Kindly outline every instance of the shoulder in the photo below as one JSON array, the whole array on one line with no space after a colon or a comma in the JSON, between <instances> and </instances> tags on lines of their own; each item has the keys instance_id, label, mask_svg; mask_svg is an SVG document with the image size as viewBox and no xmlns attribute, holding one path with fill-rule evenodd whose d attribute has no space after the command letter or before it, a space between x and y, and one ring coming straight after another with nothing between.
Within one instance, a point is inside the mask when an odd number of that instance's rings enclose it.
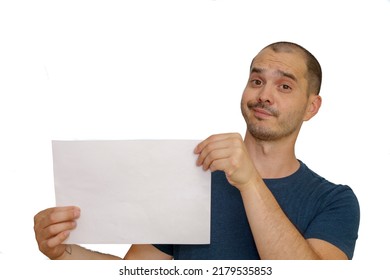
<instances>
[{"instance_id":1,"label":"shoulder","mask_svg":"<svg viewBox=\"0 0 390 280\"><path fill-rule=\"evenodd\" d=\"M357 198L350 186L344 184L340 184L334 183L330 181L319 175L315 172L309 168L302 162L302 173L305 175L301 178L306 181L308 186L312 189L312 191L317 193L324 199L329 201L350 200L353 202L358 203Z\"/></svg>"}]
</instances>

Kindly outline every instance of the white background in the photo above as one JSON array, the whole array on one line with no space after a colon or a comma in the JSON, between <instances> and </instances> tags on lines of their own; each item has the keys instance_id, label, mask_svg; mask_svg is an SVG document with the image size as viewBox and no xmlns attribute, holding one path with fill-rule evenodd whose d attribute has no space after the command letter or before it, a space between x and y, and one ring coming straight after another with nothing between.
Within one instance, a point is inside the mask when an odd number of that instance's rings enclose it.
<instances>
[{"instance_id":1,"label":"white background","mask_svg":"<svg viewBox=\"0 0 390 280\"><path fill-rule=\"evenodd\" d=\"M312 169L331 181L350 185L358 196L361 208L361 225L354 259L364 261L386 258L389 250L388 239L388 174L390 165L389 108L389 54L390 0L297 1L242 1L202 0L184 1L15 1L0 1L0 259L46 259L38 250L33 231L33 217L38 211L54 205L51 148L51 139L203 139L211 134L234 131L244 133L245 125L241 115L239 103L247 78L250 61L262 47L275 41L286 40L301 44L313 53L321 62L324 74L322 91L323 105L318 115L304 125L297 143L296 155ZM98 246L94 249L111 253L124 254L129 246Z\"/></svg>"}]
</instances>

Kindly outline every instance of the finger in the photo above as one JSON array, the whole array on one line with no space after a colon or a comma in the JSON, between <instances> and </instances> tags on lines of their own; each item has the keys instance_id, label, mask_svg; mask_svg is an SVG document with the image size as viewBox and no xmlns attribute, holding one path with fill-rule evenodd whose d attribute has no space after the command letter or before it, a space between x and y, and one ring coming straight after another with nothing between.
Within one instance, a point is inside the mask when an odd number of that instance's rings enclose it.
<instances>
[{"instance_id":1,"label":"finger","mask_svg":"<svg viewBox=\"0 0 390 280\"><path fill-rule=\"evenodd\" d=\"M79 218L80 214L80 209L77 207L72 206L70 207L57 207L48 209L43 211L37 219L36 226L36 228L40 228L42 229L47 227L53 224L69 221Z\"/></svg>"},{"instance_id":2,"label":"finger","mask_svg":"<svg viewBox=\"0 0 390 280\"><path fill-rule=\"evenodd\" d=\"M72 206L66 206L62 207L56 207L48 208L44 210L41 211L34 216L34 221L35 223L39 223L47 216L54 212L58 212L65 211L73 210L78 207Z\"/></svg>"},{"instance_id":3,"label":"finger","mask_svg":"<svg viewBox=\"0 0 390 280\"><path fill-rule=\"evenodd\" d=\"M203 146L201 151L199 151L199 155L196 163L199 167L200 166L204 163L203 162L208 156L212 151L219 149L232 149L237 150L238 149L242 149L243 145L243 141L241 135L240 135L236 133L230 133L232 134L217 135L221 137L217 137L213 138L215 140L209 139L211 141L207 141L207 144ZM233 150L232 151L233 154Z\"/></svg>"},{"instance_id":4,"label":"finger","mask_svg":"<svg viewBox=\"0 0 390 280\"><path fill-rule=\"evenodd\" d=\"M201 164L204 170L206 170L210 169L210 171L220 170L225 171L222 169L217 169L216 167L212 168L210 168L212 164L216 161L223 160L228 160L231 155L230 149L226 148L223 148L219 149L215 149L208 153L206 157L203 160Z\"/></svg>"},{"instance_id":5,"label":"finger","mask_svg":"<svg viewBox=\"0 0 390 280\"><path fill-rule=\"evenodd\" d=\"M223 140L219 140L217 141L211 142L206 146L204 147L200 153L196 162L197 165L200 166L204 164L205 159L209 157L212 152L215 155L213 156L218 156L218 155L223 152L220 150L225 150L224 154L225 153L229 150L229 145L230 145L229 141Z\"/></svg>"},{"instance_id":6,"label":"finger","mask_svg":"<svg viewBox=\"0 0 390 280\"><path fill-rule=\"evenodd\" d=\"M76 226L77 225L75 221L71 221L69 222L65 222L51 225L42 230L41 235L40 233L40 238L45 239L49 239L57 235L62 232L73 230Z\"/></svg>"},{"instance_id":7,"label":"finger","mask_svg":"<svg viewBox=\"0 0 390 280\"><path fill-rule=\"evenodd\" d=\"M44 241L41 243L42 249L42 250L46 251L45 250L54 248L59 245L60 245L69 237L70 233L70 231L64 231L53 237L49 239Z\"/></svg>"},{"instance_id":8,"label":"finger","mask_svg":"<svg viewBox=\"0 0 390 280\"><path fill-rule=\"evenodd\" d=\"M211 143L213 142L225 140L230 138L236 134L234 133L227 133L223 134L218 134L212 135L203 141L199 143L196 147L194 151L195 154L200 154L203 149Z\"/></svg>"}]
</instances>

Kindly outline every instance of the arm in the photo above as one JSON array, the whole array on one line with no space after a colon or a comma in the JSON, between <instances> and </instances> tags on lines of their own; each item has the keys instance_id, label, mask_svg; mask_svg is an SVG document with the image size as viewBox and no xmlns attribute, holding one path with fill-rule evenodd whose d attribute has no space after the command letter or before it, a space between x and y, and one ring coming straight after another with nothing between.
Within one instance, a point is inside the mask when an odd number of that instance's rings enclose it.
<instances>
[{"instance_id":1,"label":"arm","mask_svg":"<svg viewBox=\"0 0 390 280\"><path fill-rule=\"evenodd\" d=\"M126 260L172 260L172 256L166 254L158 249L152 245L145 244L145 245L141 244L139 245L133 244L128 252L124 258Z\"/></svg>"},{"instance_id":2,"label":"arm","mask_svg":"<svg viewBox=\"0 0 390 280\"><path fill-rule=\"evenodd\" d=\"M68 244L67 246L66 244L66 249L62 255L59 257L55 259L58 260L121 260L122 258L112 255L98 252L87 249L78 245L72 244L73 245Z\"/></svg>"},{"instance_id":3,"label":"arm","mask_svg":"<svg viewBox=\"0 0 390 280\"><path fill-rule=\"evenodd\" d=\"M347 259L346 255L339 249L333 245L325 241L317 239L311 239L305 240L304 238L286 216L271 193L262 180L259 177L257 182L244 190L241 194L244 204L247 216L255 241L257 249L263 259Z\"/></svg>"},{"instance_id":4,"label":"arm","mask_svg":"<svg viewBox=\"0 0 390 280\"><path fill-rule=\"evenodd\" d=\"M133 244L128 251L123 259L126 260L172 260L172 256L166 254L156 248L152 245L143 245ZM59 259L64 260L74 259L76 258L79 260L121 260L122 258L115 256L98 252L92 251L77 245L67 245L65 252Z\"/></svg>"},{"instance_id":5,"label":"arm","mask_svg":"<svg viewBox=\"0 0 390 280\"><path fill-rule=\"evenodd\" d=\"M256 245L259 255L264 259L346 259L346 255L338 248L325 241L317 239L312 239L306 240L299 232L284 213L276 200L265 184L250 158L242 139L239 134L222 134L212 136L201 143L195 148L195 153L199 155L197 164L203 166L204 169L210 169L211 171L220 170L224 171L230 183L240 191L243 201L246 213Z\"/></svg>"}]
</instances>

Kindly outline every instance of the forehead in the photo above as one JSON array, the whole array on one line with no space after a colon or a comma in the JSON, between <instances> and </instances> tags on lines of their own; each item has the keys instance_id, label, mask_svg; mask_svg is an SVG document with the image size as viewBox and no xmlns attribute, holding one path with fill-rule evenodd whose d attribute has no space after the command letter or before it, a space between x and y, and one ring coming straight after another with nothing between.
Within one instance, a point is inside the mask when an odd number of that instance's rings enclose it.
<instances>
[{"instance_id":1,"label":"forehead","mask_svg":"<svg viewBox=\"0 0 390 280\"><path fill-rule=\"evenodd\" d=\"M293 75L298 79L305 79L307 71L306 60L303 54L296 50L284 51L276 52L269 48L266 48L259 52L259 53L253 60L251 67L251 71L255 68L262 69L266 72L274 73L277 72L282 72L289 73Z\"/></svg>"}]
</instances>

